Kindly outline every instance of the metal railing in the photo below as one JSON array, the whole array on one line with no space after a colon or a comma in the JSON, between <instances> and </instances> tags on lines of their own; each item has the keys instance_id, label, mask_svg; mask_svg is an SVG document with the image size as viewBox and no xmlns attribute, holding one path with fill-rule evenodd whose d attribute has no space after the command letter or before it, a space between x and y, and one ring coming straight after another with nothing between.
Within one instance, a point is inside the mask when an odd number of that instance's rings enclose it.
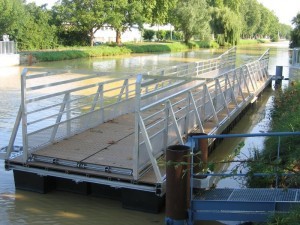
<instances>
[{"instance_id":1,"label":"metal railing","mask_svg":"<svg viewBox=\"0 0 300 225\"><path fill-rule=\"evenodd\" d=\"M298 66L299 68L300 64L300 48L294 48L292 54L292 65L294 66Z\"/></svg>"},{"instance_id":2,"label":"metal railing","mask_svg":"<svg viewBox=\"0 0 300 225\"><path fill-rule=\"evenodd\" d=\"M183 144L187 134L197 128L204 133L203 124L207 121L212 121L215 128L211 130L212 133L221 126L229 118L255 97L258 90L265 88L259 82L264 84L272 78L268 74L268 62L269 51L266 51L260 58L243 66L229 71L209 79L203 79L199 78L195 75L193 79L186 77L166 77L162 76L150 81L148 75L140 75L137 80L136 99L135 139L134 158L135 165L133 171L135 177L139 178L151 164L159 184L164 179L161 174L157 161L160 156L164 154L167 146L178 143ZM164 83L173 84L165 87Z\"/></svg>"},{"instance_id":3,"label":"metal railing","mask_svg":"<svg viewBox=\"0 0 300 225\"><path fill-rule=\"evenodd\" d=\"M113 77L114 73L97 73L81 75L77 73L49 72L41 72L37 70L30 69L30 70L25 69L21 76L21 104L6 153L4 158L9 158L13 150L15 140L22 121L23 159L25 163L27 161L29 154L50 144L84 131L123 114L134 112L135 108L136 86L136 75L131 75L124 78L114 79L108 78L104 81L104 75ZM178 84L172 83L175 79L169 79L170 82L161 81L157 82L158 76L163 74L165 78L170 77L193 77L198 74L216 70L220 71L234 67L236 49L232 48L217 58L196 63L189 63L144 74L150 74L146 82L148 87L142 91L145 94L151 94L152 91L163 90L166 96L173 86Z\"/></svg>"},{"instance_id":4,"label":"metal railing","mask_svg":"<svg viewBox=\"0 0 300 225\"><path fill-rule=\"evenodd\" d=\"M9 144L6 157L8 157L13 149L14 142L22 120L23 159L26 163L29 154L50 144L82 132L123 114L134 111L135 76L128 75L124 78L113 79L105 77L106 73L99 73L86 75L70 73L56 73L42 72L24 69L21 78L21 104Z\"/></svg>"},{"instance_id":5,"label":"metal railing","mask_svg":"<svg viewBox=\"0 0 300 225\"><path fill-rule=\"evenodd\" d=\"M17 52L16 43L13 41L0 41L0 54L16 54Z\"/></svg>"}]
</instances>

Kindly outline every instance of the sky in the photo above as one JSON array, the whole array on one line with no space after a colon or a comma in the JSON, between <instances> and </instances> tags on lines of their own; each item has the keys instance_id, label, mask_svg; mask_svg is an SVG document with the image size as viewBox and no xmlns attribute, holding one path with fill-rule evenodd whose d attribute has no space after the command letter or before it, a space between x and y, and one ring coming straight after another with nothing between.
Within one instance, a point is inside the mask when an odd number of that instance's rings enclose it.
<instances>
[{"instance_id":1,"label":"sky","mask_svg":"<svg viewBox=\"0 0 300 225\"><path fill-rule=\"evenodd\" d=\"M291 25L291 20L296 16L299 11L300 13L300 0L256 0L261 3L267 8L272 11L274 11L275 15L279 18L280 23ZM27 2L36 2L37 5L41 5L47 3L50 7L58 0L27 0Z\"/></svg>"}]
</instances>

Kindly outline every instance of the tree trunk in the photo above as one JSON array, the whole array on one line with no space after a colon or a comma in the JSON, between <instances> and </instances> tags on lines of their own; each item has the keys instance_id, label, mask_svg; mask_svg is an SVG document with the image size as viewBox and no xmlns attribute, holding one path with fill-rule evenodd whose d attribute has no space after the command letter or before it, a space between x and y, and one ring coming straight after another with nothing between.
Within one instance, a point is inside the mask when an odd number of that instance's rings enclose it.
<instances>
[{"instance_id":1,"label":"tree trunk","mask_svg":"<svg viewBox=\"0 0 300 225\"><path fill-rule=\"evenodd\" d=\"M94 41L94 32L92 31L90 31L90 45L92 48Z\"/></svg>"},{"instance_id":2,"label":"tree trunk","mask_svg":"<svg viewBox=\"0 0 300 225\"><path fill-rule=\"evenodd\" d=\"M116 31L116 43L117 45L121 45L121 32L118 28Z\"/></svg>"}]
</instances>

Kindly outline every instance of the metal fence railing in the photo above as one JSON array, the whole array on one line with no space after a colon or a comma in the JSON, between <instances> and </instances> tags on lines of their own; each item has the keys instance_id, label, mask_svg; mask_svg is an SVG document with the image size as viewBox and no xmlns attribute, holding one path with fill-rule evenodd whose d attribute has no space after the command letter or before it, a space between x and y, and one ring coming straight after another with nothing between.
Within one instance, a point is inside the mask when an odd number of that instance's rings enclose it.
<instances>
[{"instance_id":1,"label":"metal fence railing","mask_svg":"<svg viewBox=\"0 0 300 225\"><path fill-rule=\"evenodd\" d=\"M135 176L139 177L148 166L152 165L159 183L162 179L156 160L166 152L164 152L167 146L178 143L183 144L183 140L186 135L197 127L204 132L203 127L204 122L208 120L212 120L216 129L220 126L234 113L254 98L257 90L261 90L263 84L272 78L268 74L268 64L266 63L268 59L269 50L260 58L243 66L226 72L208 79L195 78L191 79L187 77L175 77L165 76L158 77L150 82L148 75L140 75L137 80L136 97L135 145L134 162L136 163L134 170ZM164 83L173 84L165 87Z\"/></svg>"},{"instance_id":2,"label":"metal fence railing","mask_svg":"<svg viewBox=\"0 0 300 225\"><path fill-rule=\"evenodd\" d=\"M14 41L0 41L0 54L16 54L17 51L16 44Z\"/></svg>"},{"instance_id":3,"label":"metal fence railing","mask_svg":"<svg viewBox=\"0 0 300 225\"><path fill-rule=\"evenodd\" d=\"M292 64L293 66L297 66L300 67L300 48L294 48L292 54Z\"/></svg>"},{"instance_id":4,"label":"metal fence railing","mask_svg":"<svg viewBox=\"0 0 300 225\"><path fill-rule=\"evenodd\" d=\"M41 72L37 70L30 69L30 70L25 69L21 76L21 104L14 128L11 137L9 145L7 149L6 158L8 158L13 149L15 139L22 121L23 158L26 162L29 153L37 150L45 146L76 134L126 113L134 112L135 108L136 84L136 75L131 75L121 74L124 78L114 79L108 78L103 82L103 75L114 77L114 73L95 73L88 75L87 74L65 73L61 71L55 72ZM173 67L146 73L149 74L143 94L151 94L152 91L163 90L165 94L170 94L169 90L178 85L174 79L170 79L166 83L165 77L193 77L199 74L211 71L220 71L234 67L235 61L235 47L216 58L202 62L185 64ZM157 83L158 75L163 75L165 78Z\"/></svg>"}]
</instances>

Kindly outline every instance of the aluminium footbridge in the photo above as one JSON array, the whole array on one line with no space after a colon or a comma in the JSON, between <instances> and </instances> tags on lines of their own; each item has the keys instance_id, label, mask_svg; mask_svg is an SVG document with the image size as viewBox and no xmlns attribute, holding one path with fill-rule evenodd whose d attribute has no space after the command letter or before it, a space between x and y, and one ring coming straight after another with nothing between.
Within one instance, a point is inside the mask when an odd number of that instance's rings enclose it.
<instances>
[{"instance_id":1,"label":"aluminium footbridge","mask_svg":"<svg viewBox=\"0 0 300 225\"><path fill-rule=\"evenodd\" d=\"M173 144L185 144L189 133L196 131L212 134L220 134L228 129L241 114L271 82L268 70L269 51L265 52L261 57L237 68L235 65L237 49L233 48L216 58L194 63L189 63L135 75L127 75L120 77L120 74L104 73L81 73L56 71L46 72L26 68L21 75L21 104L8 146L0 150L0 157L5 159L6 170L14 170L15 184L17 188L45 193L53 189L76 191L88 194L110 195L110 197L121 199L124 207L141 209L148 211L157 211L161 207L165 190L165 170L164 159L166 147ZM21 140L21 146L16 147L18 136ZM131 195L142 196L133 199Z\"/></svg>"}]
</instances>

